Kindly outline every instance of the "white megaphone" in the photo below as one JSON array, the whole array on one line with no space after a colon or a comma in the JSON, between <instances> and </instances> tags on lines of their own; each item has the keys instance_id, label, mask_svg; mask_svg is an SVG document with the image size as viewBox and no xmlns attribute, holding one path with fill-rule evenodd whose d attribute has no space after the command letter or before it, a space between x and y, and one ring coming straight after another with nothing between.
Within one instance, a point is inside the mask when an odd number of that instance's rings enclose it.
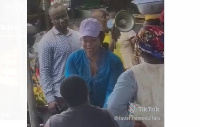
<instances>
[{"instance_id":1,"label":"white megaphone","mask_svg":"<svg viewBox=\"0 0 200 127\"><path fill-rule=\"evenodd\" d=\"M117 28L119 31L123 32L127 32L131 30L132 30L133 27L135 23L134 18L134 17L130 12L123 10L121 11L120 11L116 14L115 19L109 19L107 23L107 27L110 29L113 29L113 27Z\"/></svg>"}]
</instances>

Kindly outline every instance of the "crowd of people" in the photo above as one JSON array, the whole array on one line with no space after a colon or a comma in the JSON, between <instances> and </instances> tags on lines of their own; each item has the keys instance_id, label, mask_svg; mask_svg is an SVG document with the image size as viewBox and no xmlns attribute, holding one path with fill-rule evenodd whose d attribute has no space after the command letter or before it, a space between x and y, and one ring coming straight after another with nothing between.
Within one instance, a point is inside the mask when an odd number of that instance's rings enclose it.
<instances>
[{"instance_id":1,"label":"crowd of people","mask_svg":"<svg viewBox=\"0 0 200 127\"><path fill-rule=\"evenodd\" d=\"M164 12L158 16L147 16L144 26L137 34L133 30L129 32L112 31L107 28L107 22L110 16L105 10L99 9L93 11L90 18L84 19L81 23L78 32L68 28L69 18L65 8L62 4L56 3L49 7L49 15L54 27L43 36L38 45L39 60L40 82L48 104L49 118L44 127L63 127L67 126L72 127L137 127L164 127L164 60ZM130 118L130 103L135 103L142 107L155 107L159 108L159 112L155 115L160 118L159 121L151 120L139 120L130 119L126 120L118 119L113 119L117 117L120 118L125 117ZM144 115L150 117L156 113L149 112ZM138 113L134 114L134 115L142 117L142 115ZM132 34L132 38L126 34ZM127 46L118 46L123 44ZM144 62L139 61L142 58Z\"/></svg>"}]
</instances>

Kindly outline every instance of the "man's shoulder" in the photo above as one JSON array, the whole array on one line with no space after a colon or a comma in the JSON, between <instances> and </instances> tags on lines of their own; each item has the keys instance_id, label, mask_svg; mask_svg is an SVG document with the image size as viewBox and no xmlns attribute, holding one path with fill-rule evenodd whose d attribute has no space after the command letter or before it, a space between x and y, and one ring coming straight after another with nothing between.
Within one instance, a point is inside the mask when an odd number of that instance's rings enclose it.
<instances>
[{"instance_id":1,"label":"man's shoulder","mask_svg":"<svg viewBox=\"0 0 200 127\"><path fill-rule=\"evenodd\" d=\"M62 127L62 124L67 122L70 121L66 119L68 118L66 114L60 113L62 114L56 114L50 117L49 120L49 124L54 127L56 126L60 126L61 125ZM64 121L64 122L63 123L63 121Z\"/></svg>"},{"instance_id":2,"label":"man's shoulder","mask_svg":"<svg viewBox=\"0 0 200 127\"><path fill-rule=\"evenodd\" d=\"M88 120L90 120L98 122L100 124L107 125L104 123L100 123L103 121L107 122L110 116L109 112L105 109L102 109L98 107L90 105L86 106L83 106L76 109L71 110L69 109L65 111L60 114L57 114L50 117L50 124L54 126L62 125L65 124L69 124L69 125L77 123L77 121ZM84 124L86 123L84 122L80 122ZM73 119L76 119L74 122ZM77 114L80 113L80 115Z\"/></svg>"},{"instance_id":3,"label":"man's shoulder","mask_svg":"<svg viewBox=\"0 0 200 127\"><path fill-rule=\"evenodd\" d=\"M98 115L104 116L108 116L109 114L108 110L106 109L101 108L96 106L92 106L91 104L90 108Z\"/></svg>"},{"instance_id":4,"label":"man's shoulder","mask_svg":"<svg viewBox=\"0 0 200 127\"><path fill-rule=\"evenodd\" d=\"M52 29L50 30L43 36L39 42L40 44L43 43L51 42L55 39L52 38L54 38L53 34Z\"/></svg>"},{"instance_id":5,"label":"man's shoulder","mask_svg":"<svg viewBox=\"0 0 200 127\"><path fill-rule=\"evenodd\" d=\"M143 62L141 63L136 65L130 68L133 70L136 69L144 69L149 65L151 65L145 62Z\"/></svg>"},{"instance_id":6,"label":"man's shoulder","mask_svg":"<svg viewBox=\"0 0 200 127\"><path fill-rule=\"evenodd\" d=\"M49 118L51 124L52 123L56 123L57 121L57 123L61 122L61 120L63 116L62 114L56 114L54 115Z\"/></svg>"}]
</instances>

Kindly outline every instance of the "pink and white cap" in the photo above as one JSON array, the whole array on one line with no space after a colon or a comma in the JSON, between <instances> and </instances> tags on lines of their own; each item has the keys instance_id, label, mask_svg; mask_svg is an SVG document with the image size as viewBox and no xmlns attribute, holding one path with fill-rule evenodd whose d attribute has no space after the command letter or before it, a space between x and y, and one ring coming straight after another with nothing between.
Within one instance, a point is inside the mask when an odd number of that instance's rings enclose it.
<instances>
[{"instance_id":1,"label":"pink and white cap","mask_svg":"<svg viewBox=\"0 0 200 127\"><path fill-rule=\"evenodd\" d=\"M102 32L102 28L101 25L99 21L93 18L88 18L84 20L81 22L81 24L79 30L80 34L80 38L85 37L83 36L98 37L100 32L101 30Z\"/></svg>"}]
</instances>

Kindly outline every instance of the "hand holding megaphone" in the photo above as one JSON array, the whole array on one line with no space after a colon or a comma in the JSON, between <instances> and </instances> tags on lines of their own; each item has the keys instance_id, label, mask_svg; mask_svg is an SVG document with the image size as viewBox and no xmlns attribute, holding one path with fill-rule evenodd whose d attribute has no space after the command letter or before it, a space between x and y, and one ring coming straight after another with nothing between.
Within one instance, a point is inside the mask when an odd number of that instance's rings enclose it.
<instances>
[{"instance_id":1,"label":"hand holding megaphone","mask_svg":"<svg viewBox=\"0 0 200 127\"><path fill-rule=\"evenodd\" d=\"M111 36L112 40L111 45L113 45L116 50L116 43L120 36L121 35L119 30L115 28L117 27L114 26L114 19L109 19L107 23L107 26L108 28L111 32ZM113 48L112 50L114 50Z\"/></svg>"},{"instance_id":2,"label":"hand holding megaphone","mask_svg":"<svg viewBox=\"0 0 200 127\"><path fill-rule=\"evenodd\" d=\"M113 27L111 31L111 35L113 40L116 41L118 40L121 35L119 30L117 29L115 28L117 27Z\"/></svg>"},{"instance_id":3,"label":"hand holding megaphone","mask_svg":"<svg viewBox=\"0 0 200 127\"><path fill-rule=\"evenodd\" d=\"M133 15L130 12L123 10L119 12L118 12L115 17L115 19L109 19L107 23L107 26L111 31L113 39L117 40L119 38L120 34L120 32L127 32L131 31L134 25L135 24Z\"/></svg>"},{"instance_id":4,"label":"hand holding megaphone","mask_svg":"<svg viewBox=\"0 0 200 127\"><path fill-rule=\"evenodd\" d=\"M133 15L130 12L123 10L119 12L118 12L115 17L115 19L109 19L107 22L107 26L111 31L112 38L113 40L111 44L112 46L113 44L116 49L116 44L115 44L116 42L119 38L121 34L119 33L122 32L127 32L131 31L134 25L135 24Z\"/></svg>"}]
</instances>

